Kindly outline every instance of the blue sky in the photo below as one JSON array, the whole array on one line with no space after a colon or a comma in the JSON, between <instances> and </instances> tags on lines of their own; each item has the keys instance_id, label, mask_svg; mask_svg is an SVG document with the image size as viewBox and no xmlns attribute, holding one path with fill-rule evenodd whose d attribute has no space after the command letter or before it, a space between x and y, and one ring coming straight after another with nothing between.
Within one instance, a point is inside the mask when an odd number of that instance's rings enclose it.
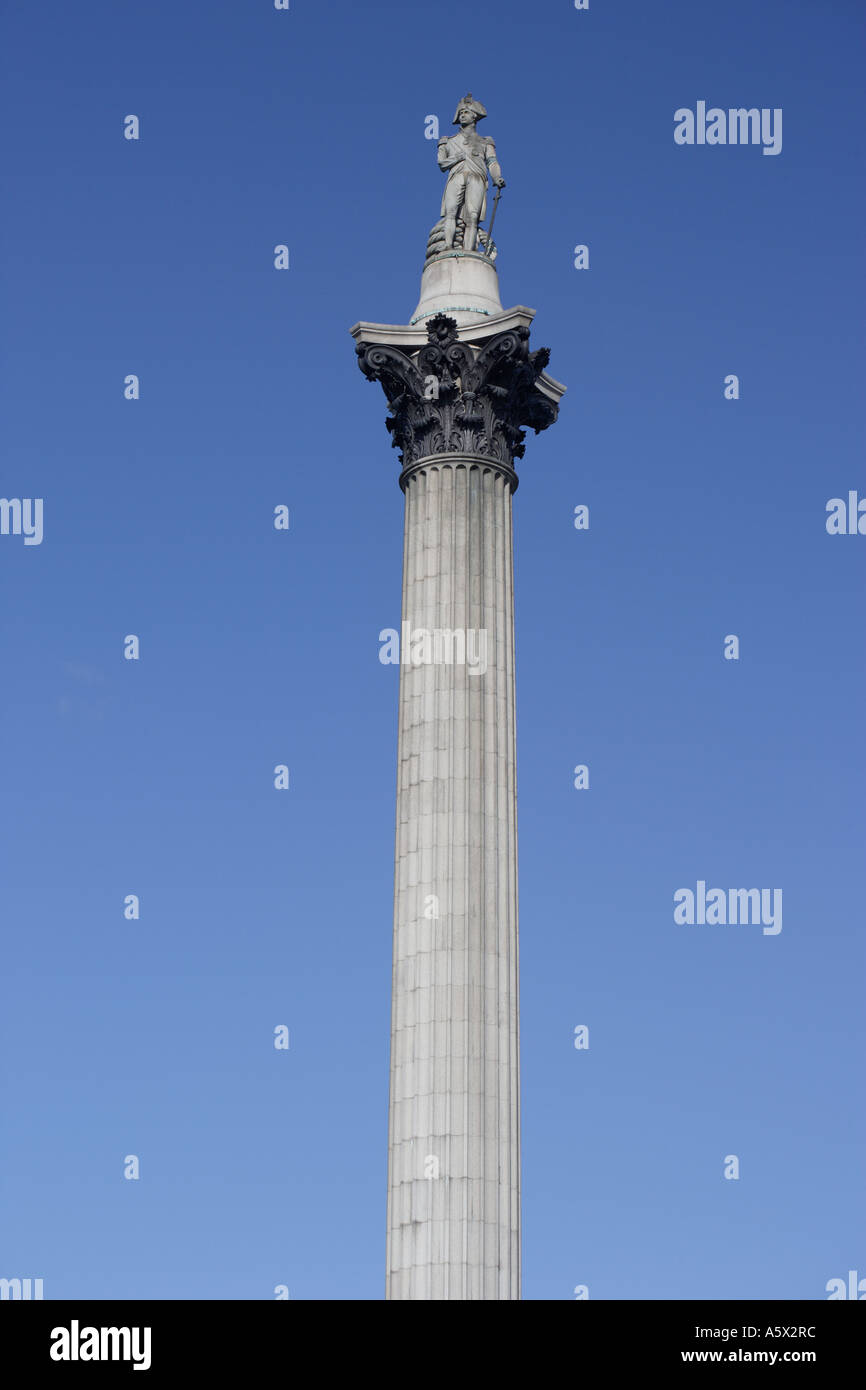
<instances>
[{"instance_id":1,"label":"blue sky","mask_svg":"<svg viewBox=\"0 0 866 1390\"><path fill-rule=\"evenodd\" d=\"M596 1298L823 1298L827 1280L866 1268L862 1191L863 537L826 534L826 501L866 487L863 463L861 8L853 2L646 3L421 5L255 0L47 3L3 13L3 497L44 498L43 544L0 535L3 701L0 1277L43 1277L46 1298L270 1298L381 1299L383 1287L397 668L378 663L378 631L399 625L402 503L381 392L358 373L349 327L359 319L404 323L417 302L423 252L443 188L424 118L437 113L443 134L467 88L485 103L507 185L496 221L502 303L534 306L533 345L551 347L550 373L569 386L556 427L528 444L515 503L525 1298L569 1300L580 1283ZM783 149L676 146L673 111L697 104L783 109ZM784 929L675 925L672 894L697 884L783 889ZM290 766L290 791L273 790L275 764ZM590 790L572 789L575 764L590 766ZM140 636L141 660L122 659L127 633ZM272 268L277 243L290 246L290 271ZM722 658L727 633L740 636L740 661ZM573 269L575 244L590 246L590 270ZM287 534L271 526L278 503L292 511ZM141 920L123 919L128 893L141 896ZM126 374L140 376L141 400L124 400ZM590 506L590 530L574 531L575 505ZM128 113L141 118L140 141L122 138ZM140 1180L123 1179L125 1155L140 1157ZM725 1155L740 1157L740 1180L723 1179ZM590 1049L574 1050L575 1025L589 1025ZM740 400L723 399L727 374L739 375ZM273 1049L276 1025L291 1029L288 1052Z\"/></svg>"}]
</instances>

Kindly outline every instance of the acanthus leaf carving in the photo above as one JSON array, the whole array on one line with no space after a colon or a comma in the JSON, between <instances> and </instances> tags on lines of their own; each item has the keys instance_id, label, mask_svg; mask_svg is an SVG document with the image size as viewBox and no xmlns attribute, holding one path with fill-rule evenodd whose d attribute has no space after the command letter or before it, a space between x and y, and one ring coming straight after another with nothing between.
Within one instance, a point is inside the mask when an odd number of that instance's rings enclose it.
<instances>
[{"instance_id":1,"label":"acanthus leaf carving","mask_svg":"<svg viewBox=\"0 0 866 1390\"><path fill-rule=\"evenodd\" d=\"M422 458L448 452L472 453L495 460L513 474L513 460L523 457L526 426L538 432L556 421L557 405L538 388L538 380L549 360L549 349L529 350L529 329L522 325L496 335L477 347L459 340L456 320L439 313L427 323L428 342L411 354L392 346L359 342L357 349L360 369L368 379L381 382L390 410L386 424L405 470Z\"/></svg>"}]
</instances>

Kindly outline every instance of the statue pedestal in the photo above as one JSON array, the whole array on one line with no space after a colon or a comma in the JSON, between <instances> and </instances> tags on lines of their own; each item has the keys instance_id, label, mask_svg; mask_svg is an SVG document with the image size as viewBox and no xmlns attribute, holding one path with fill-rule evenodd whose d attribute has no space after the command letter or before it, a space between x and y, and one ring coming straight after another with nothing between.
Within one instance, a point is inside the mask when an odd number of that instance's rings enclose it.
<instances>
[{"instance_id":1,"label":"statue pedestal","mask_svg":"<svg viewBox=\"0 0 866 1390\"><path fill-rule=\"evenodd\" d=\"M439 253L426 264L422 276L420 301L410 320L411 325L423 325L424 321L438 313L444 313L455 320L459 327L476 322L479 317L490 317L504 313L499 294L498 276L493 261L480 252L464 252L459 250Z\"/></svg>"}]
</instances>

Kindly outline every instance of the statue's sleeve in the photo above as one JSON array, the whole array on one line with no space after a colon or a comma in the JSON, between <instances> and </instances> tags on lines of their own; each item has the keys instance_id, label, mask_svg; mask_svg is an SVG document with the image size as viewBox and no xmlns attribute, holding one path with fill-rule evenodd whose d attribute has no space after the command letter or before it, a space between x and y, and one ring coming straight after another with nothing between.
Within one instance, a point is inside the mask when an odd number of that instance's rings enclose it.
<instances>
[{"instance_id":1,"label":"statue's sleeve","mask_svg":"<svg viewBox=\"0 0 866 1390\"><path fill-rule=\"evenodd\" d=\"M502 178L501 169L496 154L495 143L491 138L487 137L486 141L485 158L487 166L491 176L494 180Z\"/></svg>"},{"instance_id":2,"label":"statue's sleeve","mask_svg":"<svg viewBox=\"0 0 866 1390\"><path fill-rule=\"evenodd\" d=\"M446 171L454 166L457 162L456 157L451 153L450 146L450 140L445 136L439 143L437 153L437 157L439 166L442 171Z\"/></svg>"}]
</instances>

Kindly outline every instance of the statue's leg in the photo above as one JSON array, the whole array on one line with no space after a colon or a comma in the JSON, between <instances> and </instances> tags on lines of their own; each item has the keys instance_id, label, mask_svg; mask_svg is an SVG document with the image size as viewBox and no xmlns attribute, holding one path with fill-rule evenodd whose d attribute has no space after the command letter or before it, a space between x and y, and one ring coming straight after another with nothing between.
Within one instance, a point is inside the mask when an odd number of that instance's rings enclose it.
<instances>
[{"instance_id":1,"label":"statue's leg","mask_svg":"<svg viewBox=\"0 0 866 1390\"><path fill-rule=\"evenodd\" d=\"M461 172L452 176L447 183L444 198L444 245L446 250L452 250L456 229L456 219L464 198L464 189L465 177Z\"/></svg>"},{"instance_id":2,"label":"statue's leg","mask_svg":"<svg viewBox=\"0 0 866 1390\"><path fill-rule=\"evenodd\" d=\"M463 213L465 227L463 243L464 250L473 251L477 250L477 231L481 207L483 203L485 191L485 185L479 177L473 177L468 180L465 195Z\"/></svg>"}]
</instances>

